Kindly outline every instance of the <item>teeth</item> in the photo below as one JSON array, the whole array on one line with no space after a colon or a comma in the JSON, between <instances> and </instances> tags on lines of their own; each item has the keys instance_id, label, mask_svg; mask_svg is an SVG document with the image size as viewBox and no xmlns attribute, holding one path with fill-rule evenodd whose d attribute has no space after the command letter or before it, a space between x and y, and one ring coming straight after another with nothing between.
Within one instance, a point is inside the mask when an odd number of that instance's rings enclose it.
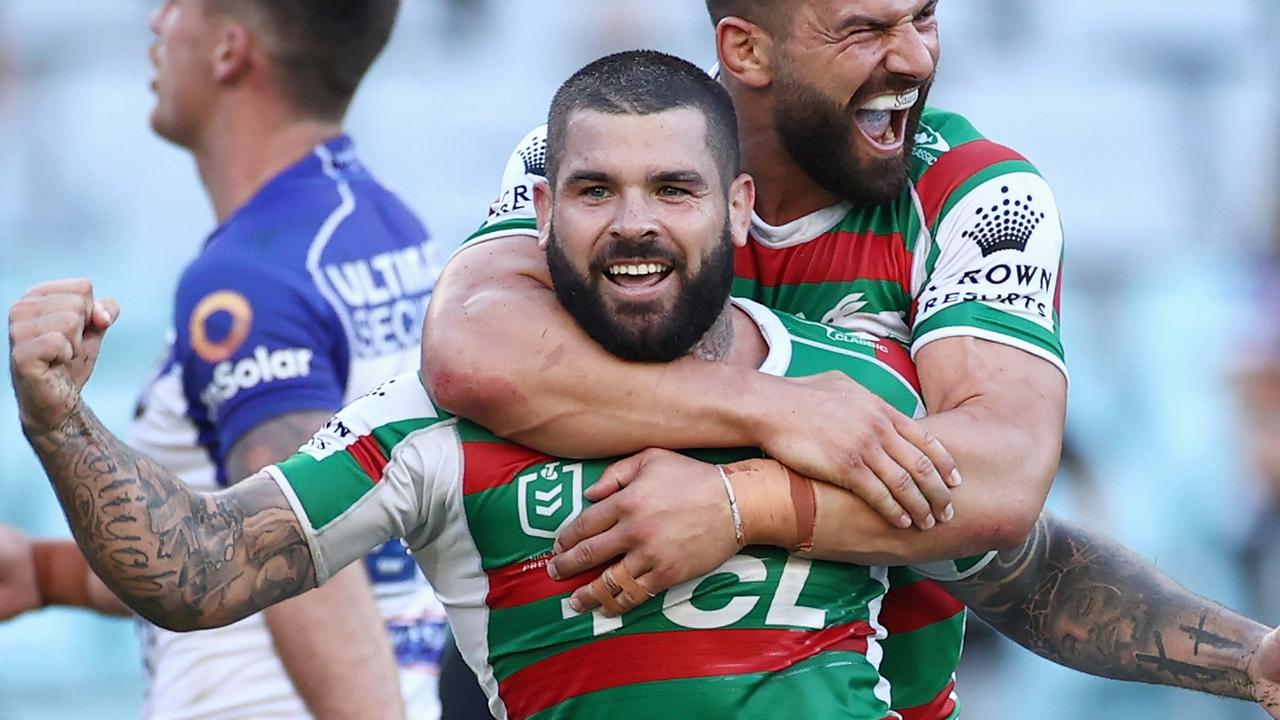
<instances>
[{"instance_id":1,"label":"teeth","mask_svg":"<svg viewBox=\"0 0 1280 720\"><path fill-rule=\"evenodd\" d=\"M898 111L908 109L914 106L919 98L919 89L916 88L896 95L883 95L875 98L863 105L860 109L864 111Z\"/></svg>"},{"instance_id":2,"label":"teeth","mask_svg":"<svg viewBox=\"0 0 1280 720\"><path fill-rule=\"evenodd\" d=\"M643 264L622 264L609 266L606 271L612 275L622 275L637 276L655 274L664 272L666 268L656 263L645 263Z\"/></svg>"}]
</instances>

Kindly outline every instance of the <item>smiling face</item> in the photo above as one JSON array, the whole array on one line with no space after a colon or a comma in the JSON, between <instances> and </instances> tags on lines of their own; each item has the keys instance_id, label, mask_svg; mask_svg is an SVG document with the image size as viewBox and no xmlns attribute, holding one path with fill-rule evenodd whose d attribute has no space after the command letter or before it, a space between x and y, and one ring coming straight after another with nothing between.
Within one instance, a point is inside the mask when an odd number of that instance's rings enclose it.
<instances>
[{"instance_id":1,"label":"smiling face","mask_svg":"<svg viewBox=\"0 0 1280 720\"><path fill-rule=\"evenodd\" d=\"M697 110L681 108L650 114L609 114L591 110L574 111L566 125L564 146L553 188L538 186L535 197L554 287L561 302L591 336L613 354L634 361L665 362L684 355L699 341L725 309L732 277L732 245L743 240L751 203L750 179L744 176L725 183L709 146L705 116Z\"/></svg>"},{"instance_id":2,"label":"smiling face","mask_svg":"<svg viewBox=\"0 0 1280 720\"><path fill-rule=\"evenodd\" d=\"M894 200L904 189L908 176L911 147L940 55L935 0L810 0L795 3L794 14L776 34L773 85L773 121L781 144L797 165L825 189L862 207Z\"/></svg>"}]
</instances>

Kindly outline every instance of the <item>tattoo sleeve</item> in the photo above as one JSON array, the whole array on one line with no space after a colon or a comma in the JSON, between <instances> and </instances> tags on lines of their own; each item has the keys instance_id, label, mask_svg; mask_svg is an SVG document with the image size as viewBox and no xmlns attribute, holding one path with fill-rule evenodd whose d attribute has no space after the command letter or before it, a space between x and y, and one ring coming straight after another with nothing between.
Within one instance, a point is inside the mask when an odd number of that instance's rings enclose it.
<instances>
[{"instance_id":1,"label":"tattoo sleeve","mask_svg":"<svg viewBox=\"0 0 1280 720\"><path fill-rule=\"evenodd\" d=\"M1043 513L1023 547L1002 554L975 577L947 585L947 589L985 621L1013 641L1054 662L1087 673L1122 680L1174 686L1233 698L1252 699L1252 684L1247 671L1249 656L1268 629L1181 587L1150 563L1117 543Z\"/></svg>"},{"instance_id":2,"label":"tattoo sleeve","mask_svg":"<svg viewBox=\"0 0 1280 720\"><path fill-rule=\"evenodd\" d=\"M140 615L165 628L187 630L225 625L315 586L314 565L299 522L280 489L266 475L259 475L224 491L208 493L194 491L168 471L115 438L83 404L58 429L28 438L50 478L77 542L96 574Z\"/></svg>"}]
</instances>

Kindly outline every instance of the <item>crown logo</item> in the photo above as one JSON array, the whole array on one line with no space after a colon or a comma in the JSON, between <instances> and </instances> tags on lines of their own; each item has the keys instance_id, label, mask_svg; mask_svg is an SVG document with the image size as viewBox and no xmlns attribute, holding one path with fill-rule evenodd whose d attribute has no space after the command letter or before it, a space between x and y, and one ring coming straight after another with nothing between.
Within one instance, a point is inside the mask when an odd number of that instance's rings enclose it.
<instances>
[{"instance_id":1,"label":"crown logo","mask_svg":"<svg viewBox=\"0 0 1280 720\"><path fill-rule=\"evenodd\" d=\"M526 174L544 177L546 173L547 142L545 137L540 137L535 144L521 149L519 154L524 164Z\"/></svg>"},{"instance_id":2,"label":"crown logo","mask_svg":"<svg viewBox=\"0 0 1280 720\"><path fill-rule=\"evenodd\" d=\"M981 207L976 210L973 224L970 229L961 234L964 239L973 239L980 249L984 258L1002 250L1024 250L1040 223L1045 220L1046 214L1035 209L1033 196L1029 194L1023 197L1013 197L1009 186L1001 188L1002 199L990 207Z\"/></svg>"}]
</instances>

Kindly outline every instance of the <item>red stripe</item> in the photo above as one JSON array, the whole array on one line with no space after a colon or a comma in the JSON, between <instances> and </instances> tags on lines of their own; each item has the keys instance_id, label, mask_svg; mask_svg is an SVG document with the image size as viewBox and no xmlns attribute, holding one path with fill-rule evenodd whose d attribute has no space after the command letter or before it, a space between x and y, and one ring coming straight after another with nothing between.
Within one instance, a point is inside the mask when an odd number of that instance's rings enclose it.
<instances>
[{"instance_id":1,"label":"red stripe","mask_svg":"<svg viewBox=\"0 0 1280 720\"><path fill-rule=\"evenodd\" d=\"M381 447L372 435L364 435L346 448L346 452L350 455L375 485L382 479L383 472L388 461Z\"/></svg>"},{"instance_id":2,"label":"red stripe","mask_svg":"<svg viewBox=\"0 0 1280 720\"><path fill-rule=\"evenodd\" d=\"M499 684L499 692L512 719L520 720L574 697L619 686L657 681L781 671L802 660L832 649L864 653L873 629L865 621L813 631L771 629L733 630L699 630L607 636L564 652L513 673Z\"/></svg>"},{"instance_id":3,"label":"red stripe","mask_svg":"<svg viewBox=\"0 0 1280 720\"><path fill-rule=\"evenodd\" d=\"M859 233L837 230L826 233L813 241L792 247L772 249L755 242L737 250L735 257L735 274L739 277L756 281L768 287L809 283L851 282L855 280L890 281L909 287L911 256L898 233L887 235L869 232Z\"/></svg>"},{"instance_id":4,"label":"red stripe","mask_svg":"<svg viewBox=\"0 0 1280 720\"><path fill-rule=\"evenodd\" d=\"M1024 157L1011 149L987 140L977 140L953 149L941 156L937 163L927 170L915 185L923 207L927 227L932 228L947 200L956 189L978 172L996 163L1014 160L1026 161Z\"/></svg>"},{"instance_id":5,"label":"red stripe","mask_svg":"<svg viewBox=\"0 0 1280 720\"><path fill-rule=\"evenodd\" d=\"M910 632L953 617L965 609L964 605L947 593L938 582L930 580L923 580L907 586L895 586L885 595L879 620L892 636L899 633Z\"/></svg>"},{"instance_id":6,"label":"red stripe","mask_svg":"<svg viewBox=\"0 0 1280 720\"><path fill-rule=\"evenodd\" d=\"M940 694L927 704L911 708L902 709L894 708L904 720L945 720L954 712L956 704L951 695L954 689L955 684L953 679L943 690Z\"/></svg>"},{"instance_id":7,"label":"red stripe","mask_svg":"<svg viewBox=\"0 0 1280 720\"><path fill-rule=\"evenodd\" d=\"M531 560L515 563L488 571L489 587L486 604L490 609L506 609L565 594L569 594L594 580L602 573L603 569L588 571L567 579L555 581L546 573L546 566L551 556L547 554Z\"/></svg>"},{"instance_id":8,"label":"red stripe","mask_svg":"<svg viewBox=\"0 0 1280 720\"><path fill-rule=\"evenodd\" d=\"M897 342L881 340L875 343L876 357L902 376L918 394L922 392L915 365L911 359L909 351Z\"/></svg>"},{"instance_id":9,"label":"red stripe","mask_svg":"<svg viewBox=\"0 0 1280 720\"><path fill-rule=\"evenodd\" d=\"M464 496L493 489L510 483L518 472L532 465L552 461L551 457L521 446L500 442L462 442L464 469L463 486Z\"/></svg>"}]
</instances>

